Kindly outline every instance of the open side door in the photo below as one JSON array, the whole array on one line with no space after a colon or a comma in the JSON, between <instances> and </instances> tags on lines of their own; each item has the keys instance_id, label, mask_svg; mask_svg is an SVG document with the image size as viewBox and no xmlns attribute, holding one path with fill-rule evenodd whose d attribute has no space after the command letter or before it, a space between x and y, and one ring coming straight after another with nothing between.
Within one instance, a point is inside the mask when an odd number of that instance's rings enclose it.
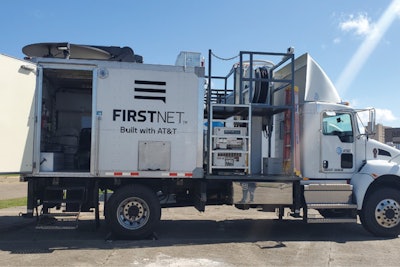
<instances>
[{"instance_id":1,"label":"open side door","mask_svg":"<svg viewBox=\"0 0 400 267\"><path fill-rule=\"evenodd\" d=\"M1 155L0 160L0 173L31 173L33 169L33 147L34 135L35 113L35 93L37 73L37 68L35 64L13 58L0 54L0 151Z\"/></svg>"}]
</instances>

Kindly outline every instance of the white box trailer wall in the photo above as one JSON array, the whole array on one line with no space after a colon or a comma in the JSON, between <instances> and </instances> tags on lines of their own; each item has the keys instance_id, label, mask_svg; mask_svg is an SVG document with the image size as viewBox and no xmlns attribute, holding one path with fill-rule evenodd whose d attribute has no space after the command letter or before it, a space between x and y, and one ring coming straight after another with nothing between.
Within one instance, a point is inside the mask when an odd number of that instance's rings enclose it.
<instances>
[{"instance_id":1,"label":"white box trailer wall","mask_svg":"<svg viewBox=\"0 0 400 267\"><path fill-rule=\"evenodd\" d=\"M137 64L121 64L99 66L98 74L96 104L97 127L96 132L98 157L97 168L100 175L108 176L147 177L162 177L166 176L187 177L202 177L203 155L203 100L204 96L203 79L203 68Z\"/></svg>"},{"instance_id":2,"label":"white box trailer wall","mask_svg":"<svg viewBox=\"0 0 400 267\"><path fill-rule=\"evenodd\" d=\"M36 66L28 62L13 58L0 54L0 70L1 74L0 85L0 115L0 130L1 134L0 143L1 156L0 165L0 173L28 173L32 172L33 164L33 148L35 115L35 93L37 76L36 75Z\"/></svg>"}]
</instances>

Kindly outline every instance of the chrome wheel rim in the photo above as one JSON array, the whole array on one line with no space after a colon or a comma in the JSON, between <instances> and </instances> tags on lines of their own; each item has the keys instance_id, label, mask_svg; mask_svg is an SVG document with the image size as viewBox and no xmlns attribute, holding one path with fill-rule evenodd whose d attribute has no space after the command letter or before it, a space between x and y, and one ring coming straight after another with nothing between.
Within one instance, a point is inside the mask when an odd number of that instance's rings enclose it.
<instances>
[{"instance_id":1,"label":"chrome wheel rim","mask_svg":"<svg viewBox=\"0 0 400 267\"><path fill-rule=\"evenodd\" d=\"M135 197L130 197L132 198L128 198L121 202L117 209L117 214L118 222L125 228L130 230L134 230L138 229L142 227L147 223L149 219L150 211L149 207L145 201L139 198Z\"/></svg>"},{"instance_id":2,"label":"chrome wheel rim","mask_svg":"<svg viewBox=\"0 0 400 267\"><path fill-rule=\"evenodd\" d=\"M398 202L392 199L385 199L381 201L380 201L376 207L375 212L375 217L378 224L383 227L388 228L392 228L398 225L400 221L400 206Z\"/></svg>"}]
</instances>

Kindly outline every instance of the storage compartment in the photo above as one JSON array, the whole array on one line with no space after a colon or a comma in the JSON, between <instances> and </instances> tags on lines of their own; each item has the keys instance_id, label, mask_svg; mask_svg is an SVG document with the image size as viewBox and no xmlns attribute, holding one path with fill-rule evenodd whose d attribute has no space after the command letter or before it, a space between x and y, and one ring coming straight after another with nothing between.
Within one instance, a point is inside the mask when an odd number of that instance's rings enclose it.
<instances>
[{"instance_id":1,"label":"storage compartment","mask_svg":"<svg viewBox=\"0 0 400 267\"><path fill-rule=\"evenodd\" d=\"M304 194L306 203L310 204L311 203L323 203L327 204L338 203L352 203L352 190L353 186L348 184L310 184L304 186Z\"/></svg>"},{"instance_id":2,"label":"storage compartment","mask_svg":"<svg viewBox=\"0 0 400 267\"><path fill-rule=\"evenodd\" d=\"M242 204L246 203L257 204L293 204L293 187L292 183L274 182L263 182L245 181L240 182L233 182L233 200L234 204Z\"/></svg>"},{"instance_id":3,"label":"storage compartment","mask_svg":"<svg viewBox=\"0 0 400 267\"><path fill-rule=\"evenodd\" d=\"M139 159L138 166L139 170L148 171L165 171L170 170L171 146L170 142L154 141L139 141Z\"/></svg>"},{"instance_id":4,"label":"storage compartment","mask_svg":"<svg viewBox=\"0 0 400 267\"><path fill-rule=\"evenodd\" d=\"M57 168L41 168L40 170L49 172L58 170L67 171L89 171L89 165L86 161L82 164L82 151L79 147L82 129L90 129L92 126L92 90L93 76L92 71L83 70L59 69L43 68L42 95L41 136L41 152L52 153L58 158L62 157L62 161L57 161ZM89 156L85 155L86 159Z\"/></svg>"}]
</instances>

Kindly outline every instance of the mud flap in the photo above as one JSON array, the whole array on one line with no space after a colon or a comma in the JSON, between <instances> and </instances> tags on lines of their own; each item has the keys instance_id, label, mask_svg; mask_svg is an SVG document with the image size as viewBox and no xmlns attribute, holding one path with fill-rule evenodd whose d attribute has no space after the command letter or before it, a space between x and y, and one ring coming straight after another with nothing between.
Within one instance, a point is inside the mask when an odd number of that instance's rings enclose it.
<instances>
[{"instance_id":1,"label":"mud flap","mask_svg":"<svg viewBox=\"0 0 400 267\"><path fill-rule=\"evenodd\" d=\"M194 205L197 210L201 212L203 212L205 211L205 207L207 200L207 194L206 192L207 186L206 182L202 181L195 181L195 183L194 190L195 188L194 197Z\"/></svg>"}]
</instances>

